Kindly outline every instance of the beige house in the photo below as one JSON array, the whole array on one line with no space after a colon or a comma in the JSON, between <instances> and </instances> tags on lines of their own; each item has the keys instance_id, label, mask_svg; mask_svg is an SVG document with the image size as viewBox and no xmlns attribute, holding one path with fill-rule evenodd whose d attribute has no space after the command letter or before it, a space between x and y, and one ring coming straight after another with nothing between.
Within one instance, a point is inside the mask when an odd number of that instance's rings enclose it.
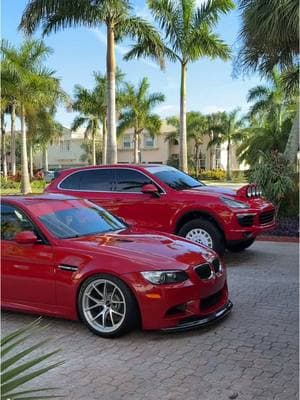
<instances>
[{"instance_id":1,"label":"beige house","mask_svg":"<svg viewBox=\"0 0 300 400\"><path fill-rule=\"evenodd\" d=\"M84 152L82 145L84 141L84 130L78 130L75 132L65 128L64 135L60 138L58 142L48 146L48 169L63 168L67 168L88 165L82 159ZM179 146L177 140L168 140L168 135L174 131L174 127L163 123L160 134L152 138L146 131L142 133L140 139L140 153L139 155L141 163L156 163L165 164L170 162L174 165L179 156ZM208 149L207 145L209 141L209 136L203 138L203 143L200 147L199 167L202 169L212 169L219 168L226 169L227 162L226 143L222 144L221 146ZM134 158L133 149L133 130L128 130L118 141L118 163L132 163ZM36 168L41 168L46 164L42 152L36 152L34 156L34 163ZM244 165L240 165L237 161L235 154L235 149L233 146L231 157L231 167L233 170L246 169ZM188 144L188 156L194 157L195 147L192 139ZM101 146L101 137L97 145Z\"/></svg>"}]
</instances>

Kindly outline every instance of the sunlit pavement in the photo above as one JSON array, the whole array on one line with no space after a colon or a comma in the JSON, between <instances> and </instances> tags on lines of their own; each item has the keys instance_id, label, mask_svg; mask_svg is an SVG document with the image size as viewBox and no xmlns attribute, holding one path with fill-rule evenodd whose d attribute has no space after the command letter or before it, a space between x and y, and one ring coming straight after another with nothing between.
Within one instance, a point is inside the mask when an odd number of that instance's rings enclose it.
<instances>
[{"instance_id":1,"label":"sunlit pavement","mask_svg":"<svg viewBox=\"0 0 300 400\"><path fill-rule=\"evenodd\" d=\"M228 268L230 296L235 306L230 316L217 325L200 330L177 334L165 334L157 332L143 332L137 331L121 339L106 340L93 335L79 323L49 318L43 319L48 325L42 337L49 336L53 339L40 352L50 351L57 348L63 349L55 359L65 359L65 364L30 383L27 387L36 387L57 386L62 388L57 393L64 394L66 399L107 400L220 400L234 398L241 400L294 400L298 398L298 244L289 243L258 242L248 250L239 254L227 254L225 258ZM33 316L7 312L2 312L2 335L35 320ZM42 339L36 335L27 342L32 343Z\"/></svg>"}]
</instances>

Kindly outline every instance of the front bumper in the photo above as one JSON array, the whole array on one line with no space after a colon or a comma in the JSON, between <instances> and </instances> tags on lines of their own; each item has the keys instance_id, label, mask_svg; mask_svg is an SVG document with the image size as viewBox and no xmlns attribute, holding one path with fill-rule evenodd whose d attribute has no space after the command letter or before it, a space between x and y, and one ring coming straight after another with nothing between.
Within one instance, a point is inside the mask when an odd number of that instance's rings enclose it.
<instances>
[{"instance_id":1,"label":"front bumper","mask_svg":"<svg viewBox=\"0 0 300 400\"><path fill-rule=\"evenodd\" d=\"M161 329L162 331L167 332L177 332L186 331L202 327L207 326L220 320L226 317L230 312L233 306L233 304L229 299L228 303L219 310L212 313L204 317L191 320L184 320L180 322L179 322L177 326Z\"/></svg>"}]
</instances>

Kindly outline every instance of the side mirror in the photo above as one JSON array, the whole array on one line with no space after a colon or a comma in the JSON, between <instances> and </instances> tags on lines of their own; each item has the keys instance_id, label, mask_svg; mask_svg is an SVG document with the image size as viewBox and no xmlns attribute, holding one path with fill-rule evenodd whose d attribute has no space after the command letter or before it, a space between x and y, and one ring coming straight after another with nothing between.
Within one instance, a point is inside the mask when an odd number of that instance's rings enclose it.
<instances>
[{"instance_id":1,"label":"side mirror","mask_svg":"<svg viewBox=\"0 0 300 400\"><path fill-rule=\"evenodd\" d=\"M149 194L154 195L159 197L160 195L157 187L153 184L145 184L142 188L142 193L147 194Z\"/></svg>"},{"instance_id":2,"label":"side mirror","mask_svg":"<svg viewBox=\"0 0 300 400\"><path fill-rule=\"evenodd\" d=\"M37 243L38 239L36 235L31 231L24 231L16 233L15 237L15 241L19 244L33 244Z\"/></svg>"}]
</instances>

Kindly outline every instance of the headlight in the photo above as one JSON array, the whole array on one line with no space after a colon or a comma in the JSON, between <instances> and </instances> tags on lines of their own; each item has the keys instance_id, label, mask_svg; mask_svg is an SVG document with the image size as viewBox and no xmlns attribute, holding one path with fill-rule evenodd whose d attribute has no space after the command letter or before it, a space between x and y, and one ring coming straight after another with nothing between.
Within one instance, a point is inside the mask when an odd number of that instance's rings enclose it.
<instances>
[{"instance_id":1,"label":"headlight","mask_svg":"<svg viewBox=\"0 0 300 400\"><path fill-rule=\"evenodd\" d=\"M238 201L225 197L221 197L221 201L227 205L232 208L236 208L245 209L250 207L245 203Z\"/></svg>"},{"instance_id":2,"label":"headlight","mask_svg":"<svg viewBox=\"0 0 300 400\"><path fill-rule=\"evenodd\" d=\"M178 271L175 270L171 271L153 271L141 272L142 275L145 279L154 284L162 284L179 283L184 281L188 279L188 278L187 274L183 271Z\"/></svg>"}]
</instances>

